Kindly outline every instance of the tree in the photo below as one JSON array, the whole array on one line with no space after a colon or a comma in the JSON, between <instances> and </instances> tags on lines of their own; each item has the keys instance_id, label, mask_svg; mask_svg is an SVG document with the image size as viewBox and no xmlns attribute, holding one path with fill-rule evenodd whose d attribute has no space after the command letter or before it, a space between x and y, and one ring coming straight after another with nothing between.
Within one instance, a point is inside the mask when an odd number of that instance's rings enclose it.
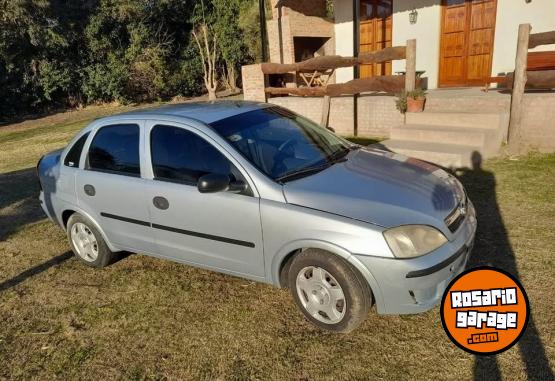
<instances>
[{"instance_id":1,"label":"tree","mask_svg":"<svg viewBox=\"0 0 555 381\"><path fill-rule=\"evenodd\" d=\"M190 96L201 94L205 87L213 99L220 77L228 89L235 89L240 66L254 61L259 53L258 42L257 0L71 0L0 0L0 121L22 114L43 112L57 108L102 102L137 102L167 99L177 95Z\"/></svg>"},{"instance_id":2,"label":"tree","mask_svg":"<svg viewBox=\"0 0 555 381\"><path fill-rule=\"evenodd\" d=\"M217 80L216 60L217 58L217 48L218 48L216 35L211 31L206 23L202 23L197 29L192 32L200 54L202 59L203 69L203 79L209 96L209 100L216 100Z\"/></svg>"},{"instance_id":3,"label":"tree","mask_svg":"<svg viewBox=\"0 0 555 381\"><path fill-rule=\"evenodd\" d=\"M238 69L247 54L247 50L243 40L242 32L239 26L239 16L241 7L244 3L253 2L250 0L214 0L214 10L215 16L214 29L220 44L222 62L221 63L222 79L226 88L233 92L237 91L237 75Z\"/></svg>"}]
</instances>

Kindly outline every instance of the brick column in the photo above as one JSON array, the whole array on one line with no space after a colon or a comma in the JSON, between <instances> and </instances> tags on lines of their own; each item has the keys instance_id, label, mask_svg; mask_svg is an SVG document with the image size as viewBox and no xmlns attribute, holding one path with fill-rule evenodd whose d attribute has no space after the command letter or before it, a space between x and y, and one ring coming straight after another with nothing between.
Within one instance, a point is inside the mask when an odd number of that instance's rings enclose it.
<instances>
[{"instance_id":1,"label":"brick column","mask_svg":"<svg viewBox=\"0 0 555 381\"><path fill-rule=\"evenodd\" d=\"M253 64L249 65L242 66L242 84L243 88L244 100L249 100L253 101L266 102L265 86L266 88L265 76L261 69L261 64Z\"/></svg>"}]
</instances>

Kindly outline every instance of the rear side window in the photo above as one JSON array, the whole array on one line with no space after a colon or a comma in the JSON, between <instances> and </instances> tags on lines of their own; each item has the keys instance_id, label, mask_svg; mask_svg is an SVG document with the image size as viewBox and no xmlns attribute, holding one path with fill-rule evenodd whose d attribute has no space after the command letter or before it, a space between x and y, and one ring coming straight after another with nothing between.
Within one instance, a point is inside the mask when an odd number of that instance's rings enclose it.
<instances>
[{"instance_id":1,"label":"rear side window","mask_svg":"<svg viewBox=\"0 0 555 381\"><path fill-rule=\"evenodd\" d=\"M64 161L64 165L70 167L80 167L80 159L83 148L86 141L90 133L88 132L78 139L70 149L66 156Z\"/></svg>"},{"instance_id":2,"label":"rear side window","mask_svg":"<svg viewBox=\"0 0 555 381\"><path fill-rule=\"evenodd\" d=\"M200 176L211 173L229 175L233 181L238 179L242 176L229 160L211 144L197 135L184 129L175 127L158 125L151 130L151 155L155 180L161 180L196 185Z\"/></svg>"},{"instance_id":3,"label":"rear side window","mask_svg":"<svg viewBox=\"0 0 555 381\"><path fill-rule=\"evenodd\" d=\"M92 170L138 177L140 176L140 159L139 152L140 130L139 125L129 124L122 124L103 127L96 133L91 144L88 155L88 168Z\"/></svg>"}]
</instances>

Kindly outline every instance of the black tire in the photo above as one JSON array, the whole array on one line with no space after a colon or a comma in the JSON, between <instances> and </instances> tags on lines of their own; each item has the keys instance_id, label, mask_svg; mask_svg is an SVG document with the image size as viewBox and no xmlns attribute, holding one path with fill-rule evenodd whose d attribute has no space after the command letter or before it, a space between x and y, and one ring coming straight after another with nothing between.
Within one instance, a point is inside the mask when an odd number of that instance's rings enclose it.
<instances>
[{"instance_id":1,"label":"black tire","mask_svg":"<svg viewBox=\"0 0 555 381\"><path fill-rule=\"evenodd\" d=\"M288 275L288 284L296 304L310 322L322 329L334 332L346 333L351 331L361 324L367 316L373 302L372 293L367 282L360 273L341 257L319 249L307 249L296 255L291 264ZM297 288L297 277L301 271L308 267L321 268L331 275L342 289L344 296L344 304L341 310L345 309L344 314L340 321L336 322L324 322L317 319L308 312L301 301ZM307 294L301 292L307 301ZM323 320L328 320L324 312Z\"/></svg>"},{"instance_id":2,"label":"black tire","mask_svg":"<svg viewBox=\"0 0 555 381\"><path fill-rule=\"evenodd\" d=\"M88 266L97 268L101 268L107 266L113 262L115 258L115 253L111 251L108 247L101 234L95 226L89 219L82 215L74 212L70 217L67 223L67 227L66 231L69 243L72 250L76 257L82 262ZM95 260L86 260L79 254L77 249L73 242L71 235L71 230L77 222L83 224L94 236L96 240L96 244L98 255Z\"/></svg>"}]
</instances>

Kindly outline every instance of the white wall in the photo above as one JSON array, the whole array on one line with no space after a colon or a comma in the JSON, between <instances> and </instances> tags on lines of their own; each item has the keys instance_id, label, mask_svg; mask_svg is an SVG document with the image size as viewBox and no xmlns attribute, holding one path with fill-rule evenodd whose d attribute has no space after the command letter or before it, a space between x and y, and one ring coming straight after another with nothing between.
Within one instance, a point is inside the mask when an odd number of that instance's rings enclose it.
<instances>
[{"instance_id":1,"label":"white wall","mask_svg":"<svg viewBox=\"0 0 555 381\"><path fill-rule=\"evenodd\" d=\"M437 86L439 59L440 9L440 0L393 0L393 46L405 45L408 39L417 38L417 70L426 70L424 77L428 77L428 87L432 88ZM334 0L336 55L349 56L353 55L353 25L352 0ZM336 80L339 83L353 79L353 68L341 68L336 71ZM405 60L398 60L393 62L392 72L405 71ZM416 24L411 25L409 21L409 13L415 6L418 10L418 19Z\"/></svg>"},{"instance_id":2,"label":"white wall","mask_svg":"<svg viewBox=\"0 0 555 381\"><path fill-rule=\"evenodd\" d=\"M393 0L393 46L405 45L408 39L417 39L417 59L416 66L417 70L426 70L424 77L428 77L428 89L437 88L439 72L441 20L441 0ZM518 25L522 23L532 23L532 33L555 30L555 0L532 0L529 4L522 0L498 0L493 60L492 65L492 77L502 73L514 71ZM352 0L334 0L335 12L335 30L336 54L350 57L353 53L353 29ZM337 69L336 80L339 83L353 79L353 69L349 68ZM393 73L405 70L405 60L398 60L393 62ZM409 14L413 8L418 10L417 24L411 25L409 21ZM555 45L537 47L534 51L545 50L555 50Z\"/></svg>"},{"instance_id":3,"label":"white wall","mask_svg":"<svg viewBox=\"0 0 555 381\"><path fill-rule=\"evenodd\" d=\"M498 0L497 18L495 34L494 50L492 66L492 75L495 76L499 74L514 71L519 23L530 23L532 26L532 33L536 33L548 31L555 31L555 0L532 0L529 4L524 1L506 0ZM555 50L555 45L545 45L530 51L536 51Z\"/></svg>"},{"instance_id":4,"label":"white wall","mask_svg":"<svg viewBox=\"0 0 555 381\"><path fill-rule=\"evenodd\" d=\"M352 0L334 0L335 24L335 35L336 47L335 51L337 55L346 56L353 56L353 43L354 39L353 30L353 11ZM354 68L340 68L336 70L336 83L342 83L354 79Z\"/></svg>"},{"instance_id":5,"label":"white wall","mask_svg":"<svg viewBox=\"0 0 555 381\"><path fill-rule=\"evenodd\" d=\"M437 88L439 65L440 42L439 38L441 26L441 0L393 0L393 46L405 46L408 39L417 39L417 45L416 69L426 71L423 76L428 78L428 88ZM397 60L393 62L392 70L393 74L398 71L404 71L406 64L404 60ZM416 24L410 24L409 17L409 13L416 7L418 15Z\"/></svg>"}]
</instances>

